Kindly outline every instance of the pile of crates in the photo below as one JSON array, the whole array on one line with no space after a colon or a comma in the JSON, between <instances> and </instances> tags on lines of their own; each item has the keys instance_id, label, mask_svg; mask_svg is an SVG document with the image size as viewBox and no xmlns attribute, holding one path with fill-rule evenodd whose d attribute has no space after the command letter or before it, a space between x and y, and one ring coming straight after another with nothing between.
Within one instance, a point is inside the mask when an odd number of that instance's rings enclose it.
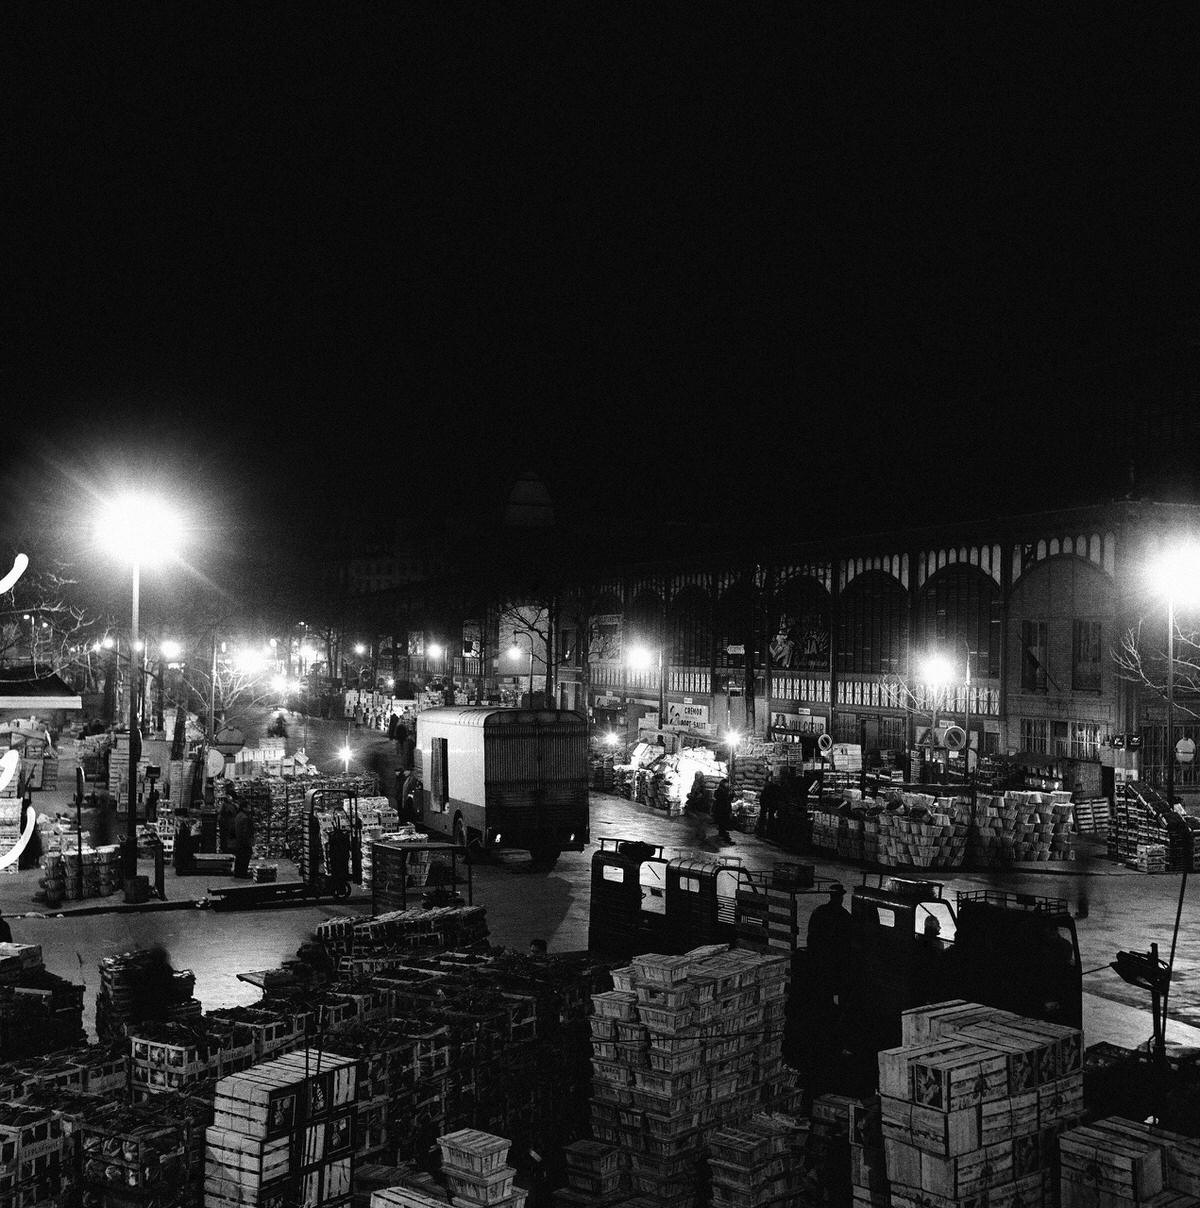
<instances>
[{"instance_id":1,"label":"pile of crates","mask_svg":"<svg viewBox=\"0 0 1200 1208\"><path fill-rule=\"evenodd\" d=\"M438 1138L438 1144L442 1154L442 1172L456 1208L471 1208L476 1205L498 1208L523 1208L527 1194L524 1190L514 1189L515 1169L507 1165L507 1156L512 1143L507 1139L473 1129L462 1129Z\"/></svg>"},{"instance_id":2,"label":"pile of crates","mask_svg":"<svg viewBox=\"0 0 1200 1208\"><path fill-rule=\"evenodd\" d=\"M214 1078L246 1069L260 1059L255 1033L243 1023L222 1016L208 1015L191 1025L155 1022L129 1025L130 1076L135 1101L166 1091L182 1091Z\"/></svg>"},{"instance_id":3,"label":"pile of crates","mask_svg":"<svg viewBox=\"0 0 1200 1208\"><path fill-rule=\"evenodd\" d=\"M563 1151L568 1186L553 1193L555 1208L582 1208L620 1203L627 1198L627 1179L622 1151L615 1147L591 1140L583 1139L566 1146Z\"/></svg>"},{"instance_id":4,"label":"pile of crates","mask_svg":"<svg viewBox=\"0 0 1200 1208\"><path fill-rule=\"evenodd\" d=\"M93 848L85 843L81 858L79 850L72 841L72 846L48 851L40 858L43 874L40 884L50 903L80 899L80 868L82 859L82 898L106 897L123 889L120 848L114 844Z\"/></svg>"},{"instance_id":5,"label":"pile of crates","mask_svg":"<svg viewBox=\"0 0 1200 1208\"><path fill-rule=\"evenodd\" d=\"M1058 1136L1075 1125L1082 1115L1082 1035L1077 1029L1029 1019L981 1005L955 1001L907 1011L902 1016L903 1046L879 1053L879 1081L886 1168L893 1208L913 1208L934 1201L946 1207L978 1203L981 1197L1016 1200L1033 1208L1052 1202L1054 1165Z\"/></svg>"},{"instance_id":6,"label":"pile of crates","mask_svg":"<svg viewBox=\"0 0 1200 1208\"><path fill-rule=\"evenodd\" d=\"M1145 873L1166 873L1168 866L1168 849L1166 845L1156 844L1139 844L1136 848L1136 853L1132 866Z\"/></svg>"},{"instance_id":7,"label":"pile of crates","mask_svg":"<svg viewBox=\"0 0 1200 1208\"><path fill-rule=\"evenodd\" d=\"M1060 1161L1059 1203L1062 1208L1088 1208L1101 1203L1107 1208L1124 1208L1148 1203L1173 1208L1190 1208L1200 1202L1200 1142L1154 1126L1112 1116L1066 1132L1058 1138Z\"/></svg>"},{"instance_id":8,"label":"pile of crates","mask_svg":"<svg viewBox=\"0 0 1200 1208\"><path fill-rule=\"evenodd\" d=\"M0 1186L4 1186L12 1204L25 1208L58 1208L63 1198L63 1155L64 1145L62 1125L51 1110L37 1106L0 1103Z\"/></svg>"},{"instance_id":9,"label":"pile of crates","mask_svg":"<svg viewBox=\"0 0 1200 1208\"><path fill-rule=\"evenodd\" d=\"M796 1086L782 1068L782 1033L789 954L760 954L713 944L681 956L646 954L635 958L631 966L613 971L614 991L592 996L592 1131L596 1140L622 1150L632 1190L669 1208L693 1208L701 1194L701 1163L709 1136L722 1125L736 1123L766 1109L794 1104Z\"/></svg>"},{"instance_id":10,"label":"pile of crates","mask_svg":"<svg viewBox=\"0 0 1200 1208\"><path fill-rule=\"evenodd\" d=\"M801 946L809 912L802 906L814 884L814 867L806 864L777 863L772 873L746 873L740 883L736 894L737 914L737 933L740 942L761 950L776 948L790 952Z\"/></svg>"},{"instance_id":11,"label":"pile of crates","mask_svg":"<svg viewBox=\"0 0 1200 1208\"><path fill-rule=\"evenodd\" d=\"M82 1026L83 988L44 969L40 945L0 943L0 1053L7 1059L40 1056L56 1050L73 1048L84 1043L85 1035Z\"/></svg>"},{"instance_id":12,"label":"pile of crates","mask_svg":"<svg viewBox=\"0 0 1200 1208\"><path fill-rule=\"evenodd\" d=\"M101 987L96 999L96 1030L102 1041L125 1035L127 1025L143 1017L146 1006L145 989L159 959L158 955L149 951L139 950L104 959L100 961ZM200 1018L201 1005L193 996L195 978L193 972L185 970L172 973L164 1002L155 1005L164 1015L160 1022L184 1022Z\"/></svg>"},{"instance_id":13,"label":"pile of crates","mask_svg":"<svg viewBox=\"0 0 1200 1208\"><path fill-rule=\"evenodd\" d=\"M756 1205L795 1203L809 1169L805 1149L807 1138L795 1119L779 1114L759 1113L740 1124L716 1130L708 1140L708 1163L711 1176L711 1202L714 1208L743 1208Z\"/></svg>"},{"instance_id":14,"label":"pile of crates","mask_svg":"<svg viewBox=\"0 0 1200 1208\"><path fill-rule=\"evenodd\" d=\"M206 1131L204 1208L276 1208L299 1202L314 1208L348 1205L350 1199L358 1061L320 1050L302 1050L220 1080L216 1088L213 1123Z\"/></svg>"},{"instance_id":15,"label":"pile of crates","mask_svg":"<svg viewBox=\"0 0 1200 1208\"><path fill-rule=\"evenodd\" d=\"M0 1102L25 1102L43 1093L71 1092L98 1095L124 1095L128 1088L129 1066L127 1051L114 1046L92 1046L65 1051L47 1056L21 1059L0 1065Z\"/></svg>"},{"instance_id":16,"label":"pile of crates","mask_svg":"<svg viewBox=\"0 0 1200 1208\"><path fill-rule=\"evenodd\" d=\"M461 907L413 908L394 911L368 918L356 915L333 918L318 924L316 936L334 956L347 960L344 971L353 972L354 958L369 962L372 957L386 954L463 948L483 942L487 937L486 912L482 906Z\"/></svg>"},{"instance_id":17,"label":"pile of crates","mask_svg":"<svg viewBox=\"0 0 1200 1208\"><path fill-rule=\"evenodd\" d=\"M169 1208L189 1203L189 1177L188 1130L177 1120L165 1118L158 1112L135 1107L122 1106L98 1119L84 1119L79 1128L79 1151L81 1163L81 1181L86 1201L110 1207L141 1205Z\"/></svg>"}]
</instances>

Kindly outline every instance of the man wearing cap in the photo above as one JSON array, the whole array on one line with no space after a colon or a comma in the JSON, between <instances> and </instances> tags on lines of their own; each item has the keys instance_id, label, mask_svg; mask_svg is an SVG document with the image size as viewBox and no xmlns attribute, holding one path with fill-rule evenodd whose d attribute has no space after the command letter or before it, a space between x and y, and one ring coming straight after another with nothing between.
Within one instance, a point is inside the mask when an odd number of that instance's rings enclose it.
<instances>
[{"instance_id":1,"label":"man wearing cap","mask_svg":"<svg viewBox=\"0 0 1200 1208\"><path fill-rule=\"evenodd\" d=\"M807 934L807 951L815 989L832 1004L839 1004L839 997L844 987L844 976L850 957L852 928L851 915L842 907L846 891L841 882L834 882L829 888L829 901L815 910L810 917Z\"/></svg>"}]
</instances>

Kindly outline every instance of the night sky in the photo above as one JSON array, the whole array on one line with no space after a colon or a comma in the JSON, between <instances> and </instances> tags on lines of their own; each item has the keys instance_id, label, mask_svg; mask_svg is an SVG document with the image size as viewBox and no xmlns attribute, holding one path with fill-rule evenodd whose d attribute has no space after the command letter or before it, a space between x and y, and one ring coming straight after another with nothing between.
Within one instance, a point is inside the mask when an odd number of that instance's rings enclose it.
<instances>
[{"instance_id":1,"label":"night sky","mask_svg":"<svg viewBox=\"0 0 1200 1208\"><path fill-rule=\"evenodd\" d=\"M451 4L35 5L5 10L2 35L17 69L6 86L4 325L0 383L16 466L5 479L9 503L49 500L69 527L90 483L148 474L197 507L226 546L317 533L312 520L495 510L521 471L542 473L562 513L636 529L648 515L732 523L786 536L1046 507L1122 495L1131 451L1142 483L1159 477L1178 490L1189 458L1152 456L1154 423L1186 406L1195 386L1198 297L1195 24L1178 10L1106 6L1073 10L915 6Z\"/></svg>"}]
</instances>

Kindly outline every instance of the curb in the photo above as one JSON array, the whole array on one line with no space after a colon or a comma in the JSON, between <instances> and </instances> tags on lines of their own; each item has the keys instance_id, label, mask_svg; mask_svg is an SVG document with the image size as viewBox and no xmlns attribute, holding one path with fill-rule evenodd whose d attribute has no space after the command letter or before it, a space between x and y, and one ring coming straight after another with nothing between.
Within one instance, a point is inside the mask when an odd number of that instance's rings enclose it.
<instances>
[{"instance_id":1,"label":"curb","mask_svg":"<svg viewBox=\"0 0 1200 1208\"><path fill-rule=\"evenodd\" d=\"M199 899L155 900L134 904L122 902L63 910L30 911L19 914L6 914L4 918L16 921L22 919L67 919L111 914L163 912L194 909L199 910L213 910L211 899L206 898ZM372 898L359 896L346 899L328 897L304 899L259 905L245 910L218 910L213 913L248 913L255 910L290 909L300 906L371 906Z\"/></svg>"}]
</instances>

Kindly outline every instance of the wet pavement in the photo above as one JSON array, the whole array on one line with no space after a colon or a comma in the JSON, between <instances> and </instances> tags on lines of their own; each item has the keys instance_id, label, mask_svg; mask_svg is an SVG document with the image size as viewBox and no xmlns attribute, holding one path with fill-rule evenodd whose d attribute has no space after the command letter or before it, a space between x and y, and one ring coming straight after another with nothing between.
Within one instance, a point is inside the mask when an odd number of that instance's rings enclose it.
<instances>
[{"instance_id":1,"label":"wet pavement","mask_svg":"<svg viewBox=\"0 0 1200 1208\"><path fill-rule=\"evenodd\" d=\"M197 907L141 910L120 905L120 897L87 900L82 908L107 912L30 918L46 909L32 900L40 873L33 870L0 877L0 910L10 918L17 940L42 944L47 968L87 986L85 1026L91 1027L100 958L136 947L163 944L175 965L196 972L196 994L206 1008L254 1003L259 990L236 979L239 972L274 966L292 955L322 919L349 912L345 903L222 914ZM1074 912L1085 897L1089 912L1076 922L1084 970L1086 1039L1131 1045L1143 1042L1151 1032L1147 994L1122 982L1107 966L1119 949L1145 951L1153 940L1167 957L1180 885L1179 875L1146 875L1095 858L1066 867L1043 864L1010 868L1003 874L961 874L943 881L951 901L959 890L996 888L1065 898ZM535 935L546 939L552 952L586 948L589 908L590 858L594 847L582 853L564 853L552 871L531 871L526 866L485 865L473 870L475 901L487 907L492 942L524 950ZM844 862L791 855L756 837L735 832L733 846L720 845L712 838L696 843L691 823L617 797L593 793L591 831L594 846L603 835L663 844L667 856L694 854L733 856L751 870L767 869L783 858L815 862L817 875L856 884L866 877L861 867ZM1185 902L1170 1009L1170 1041L1200 1048L1200 904L1190 882ZM377 772L384 791L392 795L395 753L385 734L350 727L351 765ZM322 768L339 766L334 753L348 740L346 722L309 720L308 753ZM205 897L208 887L234 883L227 878L178 878L168 868L166 886L171 907ZM69 791L58 800L38 794L34 802L44 813L67 808ZM301 745L302 727L292 723L288 750ZM295 876L287 861L280 861L280 880ZM348 909L370 911L369 901L361 901Z\"/></svg>"}]
</instances>

